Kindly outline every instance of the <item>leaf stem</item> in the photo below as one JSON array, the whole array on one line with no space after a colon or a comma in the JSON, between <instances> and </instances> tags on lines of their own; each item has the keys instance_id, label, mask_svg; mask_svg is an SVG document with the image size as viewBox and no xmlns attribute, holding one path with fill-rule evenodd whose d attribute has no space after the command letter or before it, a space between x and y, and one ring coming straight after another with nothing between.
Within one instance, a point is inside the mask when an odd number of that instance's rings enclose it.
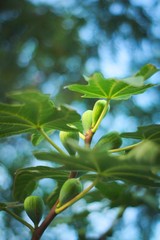
<instances>
[{"instance_id":1,"label":"leaf stem","mask_svg":"<svg viewBox=\"0 0 160 240\"><path fill-rule=\"evenodd\" d=\"M23 207L24 204L23 203L15 202L8 202L10 203L6 203L6 208L13 208L11 209L19 207Z\"/></svg>"},{"instance_id":2,"label":"leaf stem","mask_svg":"<svg viewBox=\"0 0 160 240\"><path fill-rule=\"evenodd\" d=\"M142 145L142 141L137 143L136 143L128 146L116 149L109 150L110 153L112 153L124 151L129 150L135 147L140 145L141 143Z\"/></svg>"},{"instance_id":3,"label":"leaf stem","mask_svg":"<svg viewBox=\"0 0 160 240\"><path fill-rule=\"evenodd\" d=\"M94 134L97 130L101 122L106 114L110 103L110 99L107 99L106 104L100 116L95 125L92 129L92 131Z\"/></svg>"},{"instance_id":4,"label":"leaf stem","mask_svg":"<svg viewBox=\"0 0 160 240\"><path fill-rule=\"evenodd\" d=\"M32 233L34 232L34 228L28 223L20 217L10 210L6 208L5 207L4 211L11 215L13 217L24 225L30 229Z\"/></svg>"},{"instance_id":5,"label":"leaf stem","mask_svg":"<svg viewBox=\"0 0 160 240\"><path fill-rule=\"evenodd\" d=\"M51 139L46 133L43 129L44 128L40 128L38 129L40 132L44 137L57 151L63 155L66 155L66 153L54 143Z\"/></svg>"},{"instance_id":6,"label":"leaf stem","mask_svg":"<svg viewBox=\"0 0 160 240\"><path fill-rule=\"evenodd\" d=\"M72 199L66 203L62 206L58 208L57 207L55 211L58 215L60 213L70 206L77 201L83 197L96 185L97 181L97 179L85 189L80 193Z\"/></svg>"}]
</instances>

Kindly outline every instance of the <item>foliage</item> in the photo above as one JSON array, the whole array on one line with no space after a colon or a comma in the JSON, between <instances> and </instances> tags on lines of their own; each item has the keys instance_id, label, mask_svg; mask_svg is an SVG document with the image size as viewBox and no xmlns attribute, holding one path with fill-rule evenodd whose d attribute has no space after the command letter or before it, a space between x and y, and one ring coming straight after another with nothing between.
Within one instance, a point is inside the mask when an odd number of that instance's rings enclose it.
<instances>
[{"instance_id":1,"label":"foliage","mask_svg":"<svg viewBox=\"0 0 160 240\"><path fill-rule=\"evenodd\" d=\"M14 181L14 197L17 202L13 203L0 203L0 209L11 215L30 229L32 233L32 240L40 239L43 233L54 218L77 201L83 198L87 200L88 195L90 198L89 202L93 202L98 197L100 202L105 199L110 200L110 207L118 207L120 210L117 216L117 220L122 216L125 209L132 204L134 198L134 204L142 204L145 202L133 193L132 188L137 187L139 192L143 189L155 189L160 186L160 161L159 163L160 153L159 147L160 141L160 125L139 126L137 132L117 133L118 138L131 138L139 141L131 145L113 148L112 140L109 145L110 134L106 135L106 143L99 141L92 148L91 143L93 136L98 129L103 118L107 116L108 112L108 107L111 101L126 100L133 96L144 92L149 88L154 86L154 84L145 84L145 81L159 70L155 66L148 64L141 68L135 75L125 79L104 78L101 73L96 73L91 76L86 78L88 85L78 84L67 86L70 90L82 93L84 98L93 98L106 99L106 104L98 117L97 121L87 132L82 129L81 116L75 111L65 106L57 107L49 96L36 91L31 91L15 92L9 95L14 101L14 103L8 104L0 103L0 138L7 137L17 134L26 134L32 135L33 144L35 145L44 140L48 141L56 150L34 151L34 155L37 159L49 162L54 165L50 167L42 166L29 167L17 170ZM23 204L26 197L33 194L39 179L51 178L58 184L53 191L48 196L48 200L44 201L50 210L48 214L40 225L33 227L14 212L9 209L12 207L18 208L19 204ZM58 205L58 198L61 187L68 178L78 178L83 184L90 182L90 185L86 187L79 193L61 206ZM71 156L51 139L50 134L54 130L59 131L78 132L84 143L84 145L70 138L68 142L65 137L66 144L77 153ZM93 194L98 191L97 197ZM94 191L90 193L91 188ZM110 231L105 234L109 234Z\"/></svg>"},{"instance_id":2,"label":"foliage","mask_svg":"<svg viewBox=\"0 0 160 240\"><path fill-rule=\"evenodd\" d=\"M78 114L74 111L64 106L60 108L56 108L53 103L49 98L49 96L40 93L35 91L31 92L15 93L11 94L12 99L22 103L20 104L12 104L14 105L2 104L0 106L0 110L3 114L1 116L1 126L1 137L4 137L16 134L31 132L36 133L42 128L48 131L56 129L61 130L73 130L69 125L74 125L80 118ZM15 126L13 127L10 126Z\"/></svg>"},{"instance_id":3,"label":"foliage","mask_svg":"<svg viewBox=\"0 0 160 240\"><path fill-rule=\"evenodd\" d=\"M21 88L28 86L37 88L41 88L44 82L50 82L51 78L56 86L58 80L60 85L65 81L73 82L73 81L81 79L80 73L85 71L90 72L100 69L99 60L101 58L99 49L104 45L107 51L105 58L109 59L112 51L112 58L119 54L119 48L127 46L129 54L129 59L132 63L131 70L146 63L150 57L150 61L158 63L159 59L158 53L155 53L158 46L159 38L155 28L158 24L158 17L159 1L155 0L151 1L149 6L142 3L133 2L128 0L124 1L107 1L103 0L99 1L86 1L74 0L66 4L62 1L57 4L52 4L48 5L47 1L40 4L36 4L37 1L20 0L7 0L0 3L1 34L0 43L0 76L1 82L0 97L4 98L5 93L13 89ZM87 70L91 64L96 67L91 66L91 70ZM70 96L62 95L68 100ZM89 32L89 34L84 33Z\"/></svg>"}]
</instances>

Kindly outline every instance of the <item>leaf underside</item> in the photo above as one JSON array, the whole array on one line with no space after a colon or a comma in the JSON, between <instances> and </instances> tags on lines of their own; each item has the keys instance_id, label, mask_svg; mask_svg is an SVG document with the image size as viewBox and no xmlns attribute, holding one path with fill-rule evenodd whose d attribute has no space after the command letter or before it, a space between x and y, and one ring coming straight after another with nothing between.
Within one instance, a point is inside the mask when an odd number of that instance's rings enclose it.
<instances>
[{"instance_id":1,"label":"leaf underside","mask_svg":"<svg viewBox=\"0 0 160 240\"><path fill-rule=\"evenodd\" d=\"M87 179L93 180L94 178L105 179L105 181L116 180L121 180L125 182L129 182L133 184L145 186L150 186L154 187L156 186L160 186L160 176L157 174L160 170L160 164L159 160L160 154L159 150L157 150L157 144L155 147L156 151L156 155L148 155L147 150L148 152L148 145L142 144L140 147L145 155L145 151L149 157L146 159L139 157L137 159L137 154L139 151L139 147L135 148L133 154L131 154L133 150L128 154L122 157L114 156L105 151L90 149L83 148L77 147L78 156L71 157L69 156L62 156L61 154L54 152L36 152L34 156L41 160L45 160L58 163L68 170L73 171L79 171L83 173L82 178ZM150 144L150 142L147 143Z\"/></svg>"},{"instance_id":2,"label":"leaf underside","mask_svg":"<svg viewBox=\"0 0 160 240\"><path fill-rule=\"evenodd\" d=\"M25 133L31 133L38 134L39 128L44 128L47 132L55 129L67 131L73 131L78 130L76 127L80 121L80 117L78 113L71 109L67 107L63 106L60 108L56 108L54 104L49 97L49 96L36 91L28 91L24 92L20 92L12 93L10 97L18 102L14 104L6 104L0 103L0 137L7 137L13 135ZM81 128L80 123L79 124L79 128Z\"/></svg>"}]
</instances>

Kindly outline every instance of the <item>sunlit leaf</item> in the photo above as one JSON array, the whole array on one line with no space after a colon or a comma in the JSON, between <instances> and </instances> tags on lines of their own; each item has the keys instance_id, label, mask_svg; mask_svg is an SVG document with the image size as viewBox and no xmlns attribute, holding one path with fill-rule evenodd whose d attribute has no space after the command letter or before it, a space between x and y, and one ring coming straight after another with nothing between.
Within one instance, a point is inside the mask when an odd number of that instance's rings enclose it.
<instances>
[{"instance_id":1,"label":"sunlit leaf","mask_svg":"<svg viewBox=\"0 0 160 240\"><path fill-rule=\"evenodd\" d=\"M147 64L141 68L135 75L136 77L139 76L143 76L143 79L146 80L149 78L154 74L159 71L160 71L160 69L156 68L154 65L150 64Z\"/></svg>"},{"instance_id":2,"label":"sunlit leaf","mask_svg":"<svg viewBox=\"0 0 160 240\"><path fill-rule=\"evenodd\" d=\"M68 89L77 92L84 94L83 97L88 98L104 98L116 100L125 100L129 98L133 95L142 93L146 91L146 90L151 87L155 85L151 84L144 84L144 81L150 77L156 72L159 71L156 67L150 64L149 65L145 65L138 73L133 76L129 78L119 80L115 78L113 78L105 79L101 73L96 73L91 76L92 77L87 77L86 80L88 83L87 85L75 84L74 84L67 86Z\"/></svg>"}]
</instances>

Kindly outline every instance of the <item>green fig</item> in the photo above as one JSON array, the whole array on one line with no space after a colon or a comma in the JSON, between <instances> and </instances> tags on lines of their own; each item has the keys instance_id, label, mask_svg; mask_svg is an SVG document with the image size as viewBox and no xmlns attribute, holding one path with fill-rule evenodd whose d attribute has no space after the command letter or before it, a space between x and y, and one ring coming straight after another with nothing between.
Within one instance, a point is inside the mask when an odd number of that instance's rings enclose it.
<instances>
[{"instance_id":1,"label":"green fig","mask_svg":"<svg viewBox=\"0 0 160 240\"><path fill-rule=\"evenodd\" d=\"M80 181L78 180L80 179L70 178L72 179L68 179L62 186L61 191L60 189L59 202L58 207L62 206L63 205L72 199L82 191L82 185Z\"/></svg>"},{"instance_id":2,"label":"green fig","mask_svg":"<svg viewBox=\"0 0 160 240\"><path fill-rule=\"evenodd\" d=\"M70 155L75 155L76 152L75 149L73 149L69 143L69 142L73 140L78 142L79 140L79 134L76 132L70 132L60 131L60 135L59 133L60 139L63 145L66 149Z\"/></svg>"},{"instance_id":3,"label":"green fig","mask_svg":"<svg viewBox=\"0 0 160 240\"><path fill-rule=\"evenodd\" d=\"M122 140L118 132L111 132L107 134L100 138L96 145L95 146L95 147L99 147L100 148L104 147L108 149L115 149L120 147L122 143Z\"/></svg>"},{"instance_id":4,"label":"green fig","mask_svg":"<svg viewBox=\"0 0 160 240\"><path fill-rule=\"evenodd\" d=\"M91 130L92 124L92 110L89 110L85 111L82 115L82 124L84 132L85 134L90 128Z\"/></svg>"},{"instance_id":5,"label":"green fig","mask_svg":"<svg viewBox=\"0 0 160 240\"><path fill-rule=\"evenodd\" d=\"M95 126L103 111L106 105L106 102L108 101L104 100L100 100L96 101L95 105L94 103L92 118L92 128Z\"/></svg>"},{"instance_id":6,"label":"green fig","mask_svg":"<svg viewBox=\"0 0 160 240\"><path fill-rule=\"evenodd\" d=\"M25 199L24 204L24 208L26 212L29 217L33 222L36 227L37 227L41 219L43 214L44 204L42 198L38 196L29 196Z\"/></svg>"}]
</instances>

